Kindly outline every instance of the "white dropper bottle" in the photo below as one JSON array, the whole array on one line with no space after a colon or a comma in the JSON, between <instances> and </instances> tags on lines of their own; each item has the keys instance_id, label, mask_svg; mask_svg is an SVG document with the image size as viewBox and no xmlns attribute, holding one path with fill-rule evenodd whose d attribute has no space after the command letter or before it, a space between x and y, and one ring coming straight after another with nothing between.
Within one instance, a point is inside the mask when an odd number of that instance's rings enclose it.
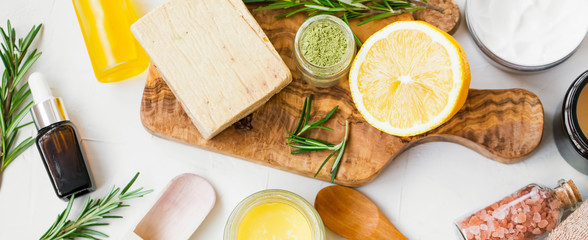
<instances>
[{"instance_id":1,"label":"white dropper bottle","mask_svg":"<svg viewBox=\"0 0 588 240\"><path fill-rule=\"evenodd\" d=\"M71 195L75 194L77 196L93 191L95 188L93 180L86 161L85 156L78 132L74 124L69 120L62 103L61 99L54 97L47 82L42 74L38 73L32 73L29 78L29 85L35 104L31 109L31 113L36 126L38 130L38 134L36 140L36 144L44 163L47 172L52 182L55 191L58 196L63 199L69 199Z\"/></svg>"},{"instance_id":2,"label":"white dropper bottle","mask_svg":"<svg viewBox=\"0 0 588 240\"><path fill-rule=\"evenodd\" d=\"M31 109L33 119L38 130L40 130L52 124L63 121L68 121L69 119L60 98L55 98L52 93L50 88L42 73L36 72L30 75L28 83L34 100L35 105Z\"/></svg>"}]
</instances>

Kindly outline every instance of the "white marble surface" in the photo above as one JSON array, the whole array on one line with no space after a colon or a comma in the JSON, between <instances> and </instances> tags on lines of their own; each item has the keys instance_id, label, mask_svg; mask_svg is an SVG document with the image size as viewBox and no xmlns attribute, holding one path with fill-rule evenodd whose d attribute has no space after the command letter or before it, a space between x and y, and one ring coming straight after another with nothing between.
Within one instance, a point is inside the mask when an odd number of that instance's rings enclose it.
<instances>
[{"instance_id":1,"label":"white marble surface","mask_svg":"<svg viewBox=\"0 0 588 240\"><path fill-rule=\"evenodd\" d=\"M141 175L136 184L157 191L144 198L130 201L132 207L115 211L125 218L111 220L112 225L100 228L114 239L118 239L138 222L157 198L158 194L171 178L185 172L196 173L208 179L217 190L217 204L191 239L221 239L225 222L233 208L240 200L252 193L269 188L279 188L292 191L313 202L317 192L330 184L154 137L144 130L139 117L140 102L146 74L119 83L105 84L97 82L93 74L71 1L63 0L2 0L0 4L0 25L5 26L6 19L10 19L22 37L33 24L43 23L44 27L36 46L44 53L32 70L43 72L49 79L55 95L64 99L71 118L80 130L98 190L90 196L102 196L114 184L123 185L139 170ZM466 213L490 203L531 182L554 186L559 178L574 179L584 197L588 199L588 177L576 171L561 158L554 144L551 124L554 113L570 83L588 67L588 41L566 62L548 71L531 75L520 75L503 72L489 64L480 54L463 22L454 36L463 46L470 62L472 77L471 87L492 89L509 88L526 88L537 94L544 105L546 122L543 141L536 152L529 159L516 164L506 165L492 161L464 147L449 143L430 143L416 147L404 153L387 166L374 181L358 189L378 204L388 218L410 239L455 239L453 221ZM43 234L66 204L55 196L37 150L33 146L12 163L3 174L0 190L0 239L34 239ZM164 0L135 0L142 14L165 1ZM328 239L341 239L336 234L328 232ZM26 135L35 133L32 127L21 132ZM462 0L458 4L463 8L464 4Z\"/></svg>"}]
</instances>

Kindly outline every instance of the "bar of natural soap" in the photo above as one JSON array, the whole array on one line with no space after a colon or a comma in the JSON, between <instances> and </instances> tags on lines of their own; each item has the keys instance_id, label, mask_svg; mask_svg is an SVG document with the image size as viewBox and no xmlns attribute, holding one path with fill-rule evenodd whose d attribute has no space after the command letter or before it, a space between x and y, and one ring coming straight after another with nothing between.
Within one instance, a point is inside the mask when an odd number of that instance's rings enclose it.
<instances>
[{"instance_id":1,"label":"bar of natural soap","mask_svg":"<svg viewBox=\"0 0 588 240\"><path fill-rule=\"evenodd\" d=\"M171 0L152 11L132 25L131 30L157 67L166 82L204 138L210 139L233 123L246 116L266 102L275 94L291 82L291 73L258 24L246 8L242 0Z\"/></svg>"}]
</instances>

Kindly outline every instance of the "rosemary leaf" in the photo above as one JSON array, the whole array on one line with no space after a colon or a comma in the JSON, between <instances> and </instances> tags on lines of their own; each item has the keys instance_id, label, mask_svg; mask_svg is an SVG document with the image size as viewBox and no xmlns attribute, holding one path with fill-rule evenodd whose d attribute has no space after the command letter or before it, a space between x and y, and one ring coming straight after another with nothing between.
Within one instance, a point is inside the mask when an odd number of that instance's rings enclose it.
<instances>
[{"instance_id":1,"label":"rosemary leaf","mask_svg":"<svg viewBox=\"0 0 588 240\"><path fill-rule=\"evenodd\" d=\"M341 17L344 22L351 28L351 26L348 20L348 16L352 14L346 13L341 16L343 17ZM358 45L360 48L362 45L362 43L355 33L352 31L355 41Z\"/></svg>"},{"instance_id":2,"label":"rosemary leaf","mask_svg":"<svg viewBox=\"0 0 588 240\"><path fill-rule=\"evenodd\" d=\"M82 208L78 217L73 220L67 220L72 209L75 196L71 197L66 208L58 216L56 220L43 235L40 240L53 240L79 238L96 239L99 237L109 237L102 232L90 228L98 226L104 226L109 224L104 222L98 222L102 219L113 218L122 218L122 216L113 215L109 215L111 211L123 207L129 207L123 203L123 201L141 197L154 191L152 190L142 190L143 187L127 192L140 174L136 173L132 180L122 189L113 186L109 193L103 198L93 199L87 198Z\"/></svg>"},{"instance_id":3,"label":"rosemary leaf","mask_svg":"<svg viewBox=\"0 0 588 240\"><path fill-rule=\"evenodd\" d=\"M337 174L343 154L344 153L348 137L349 128L349 124L347 120L345 126L345 136L342 142L339 144L340 148L339 153L337 156L337 157L334 162L330 172L332 177L331 178L331 182L333 182L335 177Z\"/></svg>"},{"instance_id":4,"label":"rosemary leaf","mask_svg":"<svg viewBox=\"0 0 588 240\"><path fill-rule=\"evenodd\" d=\"M286 129L286 131L289 136L284 138L288 141L286 145L298 149L290 152L292 154L296 154L314 151L328 150L332 151L322 163L313 177L317 176L325 164L337 153L337 156L330 171L331 175L331 182L334 182L345 148L349 131L349 124L346 120L345 127L345 138L337 145L318 139L304 137L300 136L312 129L323 129L333 131L333 129L321 125L330 119L334 114L338 108L338 106L334 107L326 116L312 123L308 123L311 108L312 98L312 94L309 97L305 98L300 117L293 133Z\"/></svg>"},{"instance_id":5,"label":"rosemary leaf","mask_svg":"<svg viewBox=\"0 0 588 240\"><path fill-rule=\"evenodd\" d=\"M0 33L3 42L0 45L0 58L4 66L0 88L0 138L1 142L0 157L0 175L8 165L34 143L34 139L30 137L15 145L15 143L20 129L31 124L31 122L21 124L21 122L28 114L30 108L33 104L29 97L31 93L24 78L29 70L42 54L35 49L28 54L29 48L43 25L33 26L25 38L17 38L15 29L11 25L10 21L7 20L6 29L0 27Z\"/></svg>"},{"instance_id":6,"label":"rosemary leaf","mask_svg":"<svg viewBox=\"0 0 588 240\"><path fill-rule=\"evenodd\" d=\"M425 0L242 0L246 3L269 3L268 5L254 9L254 11L260 11L278 9L294 9L285 13L277 15L276 17L289 17L298 13L305 12L309 17L311 16L324 14L335 15L339 17L349 25L349 20L358 18L363 19L358 25L362 25L375 20L386 18L404 13L425 9L431 9L442 13L444 9L431 5ZM356 37L355 38L359 46L361 46L360 40Z\"/></svg>"},{"instance_id":7,"label":"rosemary leaf","mask_svg":"<svg viewBox=\"0 0 588 240\"><path fill-rule=\"evenodd\" d=\"M327 157L322 163L317 171L314 175L315 178L320 172L323 167L334 154L338 152L336 151L334 151L330 153ZM334 179L332 179L331 181L332 183Z\"/></svg>"},{"instance_id":8,"label":"rosemary leaf","mask_svg":"<svg viewBox=\"0 0 588 240\"><path fill-rule=\"evenodd\" d=\"M385 12L387 13L383 13L376 15L375 15L364 20L359 23L358 22L358 26L365 24L371 21L386 18L392 16L394 16L399 14L401 13Z\"/></svg>"}]
</instances>

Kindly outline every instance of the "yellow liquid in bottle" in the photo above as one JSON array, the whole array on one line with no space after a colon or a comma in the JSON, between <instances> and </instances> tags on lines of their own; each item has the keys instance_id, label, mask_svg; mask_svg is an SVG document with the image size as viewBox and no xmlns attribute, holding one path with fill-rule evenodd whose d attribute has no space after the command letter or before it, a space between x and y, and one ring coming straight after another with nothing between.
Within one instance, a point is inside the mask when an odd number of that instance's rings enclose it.
<instances>
[{"instance_id":1,"label":"yellow liquid in bottle","mask_svg":"<svg viewBox=\"0 0 588 240\"><path fill-rule=\"evenodd\" d=\"M92 64L93 70L98 81L106 83L111 82L121 81L139 74L145 70L149 63L149 58L133 36L130 30L130 26L138 19L130 0L73 0L74 5L90 59Z\"/></svg>"},{"instance_id":2,"label":"yellow liquid in bottle","mask_svg":"<svg viewBox=\"0 0 588 240\"><path fill-rule=\"evenodd\" d=\"M301 212L292 206L282 203L266 203L255 207L247 213L239 225L237 237L238 240L277 240L311 240L312 236L309 223Z\"/></svg>"}]
</instances>

